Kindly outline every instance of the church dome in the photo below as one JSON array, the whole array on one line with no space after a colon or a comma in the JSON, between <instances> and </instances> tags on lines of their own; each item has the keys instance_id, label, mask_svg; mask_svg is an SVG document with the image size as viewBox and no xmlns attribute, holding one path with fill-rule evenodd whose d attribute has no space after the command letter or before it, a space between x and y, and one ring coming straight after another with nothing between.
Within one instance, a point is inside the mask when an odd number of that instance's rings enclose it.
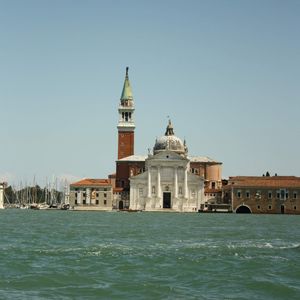
<instances>
[{"instance_id":1,"label":"church dome","mask_svg":"<svg viewBox=\"0 0 300 300\"><path fill-rule=\"evenodd\" d=\"M167 127L165 135L156 140L153 150L154 155L162 151L166 151L166 150L175 152L182 155L186 155L187 153L187 148L185 142L183 143L180 138L174 135L173 127L170 120L169 119L169 123Z\"/></svg>"}]
</instances>

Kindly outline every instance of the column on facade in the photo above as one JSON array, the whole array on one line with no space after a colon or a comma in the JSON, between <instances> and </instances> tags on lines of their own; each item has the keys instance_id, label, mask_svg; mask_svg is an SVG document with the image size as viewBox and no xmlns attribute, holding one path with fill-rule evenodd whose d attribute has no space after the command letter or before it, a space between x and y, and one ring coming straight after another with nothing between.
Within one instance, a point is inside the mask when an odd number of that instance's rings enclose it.
<instances>
[{"instance_id":1,"label":"column on facade","mask_svg":"<svg viewBox=\"0 0 300 300\"><path fill-rule=\"evenodd\" d=\"M86 188L86 204L88 205L92 204L90 203L91 201L90 188Z\"/></svg>"},{"instance_id":2,"label":"column on facade","mask_svg":"<svg viewBox=\"0 0 300 300\"><path fill-rule=\"evenodd\" d=\"M4 186L1 182L0 184L0 209L3 209L4 207Z\"/></svg>"},{"instance_id":3,"label":"column on facade","mask_svg":"<svg viewBox=\"0 0 300 300\"><path fill-rule=\"evenodd\" d=\"M184 171L184 198L188 198L188 183L187 180L188 182L187 178L188 180L187 176L188 178L187 170L187 166Z\"/></svg>"},{"instance_id":4,"label":"column on facade","mask_svg":"<svg viewBox=\"0 0 300 300\"><path fill-rule=\"evenodd\" d=\"M151 187L152 189L151 184L151 168L149 165L148 170L148 190L147 197L150 198L151 198L151 192L152 191Z\"/></svg>"},{"instance_id":5,"label":"column on facade","mask_svg":"<svg viewBox=\"0 0 300 300\"><path fill-rule=\"evenodd\" d=\"M136 188L131 188L130 191L130 209L136 209L136 194L135 192Z\"/></svg>"},{"instance_id":6,"label":"column on facade","mask_svg":"<svg viewBox=\"0 0 300 300\"><path fill-rule=\"evenodd\" d=\"M160 170L160 166L158 166L157 169L157 197L160 198L161 196L161 177Z\"/></svg>"},{"instance_id":7,"label":"column on facade","mask_svg":"<svg viewBox=\"0 0 300 300\"><path fill-rule=\"evenodd\" d=\"M178 198L178 168L176 167L174 167L174 197L177 198Z\"/></svg>"}]
</instances>

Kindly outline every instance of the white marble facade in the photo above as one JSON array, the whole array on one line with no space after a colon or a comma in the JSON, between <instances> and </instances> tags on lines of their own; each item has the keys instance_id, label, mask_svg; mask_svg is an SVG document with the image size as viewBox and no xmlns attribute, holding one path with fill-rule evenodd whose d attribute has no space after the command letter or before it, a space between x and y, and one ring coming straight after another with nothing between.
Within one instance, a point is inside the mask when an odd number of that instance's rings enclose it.
<instances>
[{"instance_id":1,"label":"white marble facade","mask_svg":"<svg viewBox=\"0 0 300 300\"><path fill-rule=\"evenodd\" d=\"M172 124L169 122L165 135L156 141L153 151L153 155L149 154L145 161L146 171L143 173L130 178L130 210L160 211L169 210L184 212L194 212L199 210L201 205L204 201L204 178L190 173L190 161L187 156L187 147L181 140L174 135Z\"/></svg>"}]
</instances>

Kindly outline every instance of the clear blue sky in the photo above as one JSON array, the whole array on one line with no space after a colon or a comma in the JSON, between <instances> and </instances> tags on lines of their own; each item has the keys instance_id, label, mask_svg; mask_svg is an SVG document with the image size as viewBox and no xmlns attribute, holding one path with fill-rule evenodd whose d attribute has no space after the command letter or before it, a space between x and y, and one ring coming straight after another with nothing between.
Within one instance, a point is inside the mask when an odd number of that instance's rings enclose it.
<instances>
[{"instance_id":1,"label":"clear blue sky","mask_svg":"<svg viewBox=\"0 0 300 300\"><path fill-rule=\"evenodd\" d=\"M187 140L190 155L205 155L223 162L223 177L238 175L260 175L267 171L281 175L300 175L300 1L234 1L171 1L120 1L0 0L0 102L1 148L0 180L5 179L12 183L21 180L31 182L34 176L41 185L52 175L69 177L74 179L85 177L105 178L108 174L114 172L117 153L117 110L122 89L126 66L130 67L129 72L136 108L135 154L146 154L149 147L153 147L156 138L164 133L168 114L173 121L176 136Z\"/></svg>"}]
</instances>

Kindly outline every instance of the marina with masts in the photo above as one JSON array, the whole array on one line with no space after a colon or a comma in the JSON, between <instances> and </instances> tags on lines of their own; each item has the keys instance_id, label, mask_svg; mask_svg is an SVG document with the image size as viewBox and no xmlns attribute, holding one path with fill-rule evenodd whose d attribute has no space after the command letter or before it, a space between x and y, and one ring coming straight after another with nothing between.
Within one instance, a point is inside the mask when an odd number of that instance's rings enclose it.
<instances>
[{"instance_id":1,"label":"marina with masts","mask_svg":"<svg viewBox=\"0 0 300 300\"><path fill-rule=\"evenodd\" d=\"M26 183L23 185L22 181L16 186L14 185L10 185L6 182L0 182L0 209L10 208L25 209L34 209L38 210L47 209L69 209L69 184L66 180L62 180L58 181L54 176L53 179L50 183L47 179L45 185L43 188L36 184L34 177L32 185Z\"/></svg>"}]
</instances>

